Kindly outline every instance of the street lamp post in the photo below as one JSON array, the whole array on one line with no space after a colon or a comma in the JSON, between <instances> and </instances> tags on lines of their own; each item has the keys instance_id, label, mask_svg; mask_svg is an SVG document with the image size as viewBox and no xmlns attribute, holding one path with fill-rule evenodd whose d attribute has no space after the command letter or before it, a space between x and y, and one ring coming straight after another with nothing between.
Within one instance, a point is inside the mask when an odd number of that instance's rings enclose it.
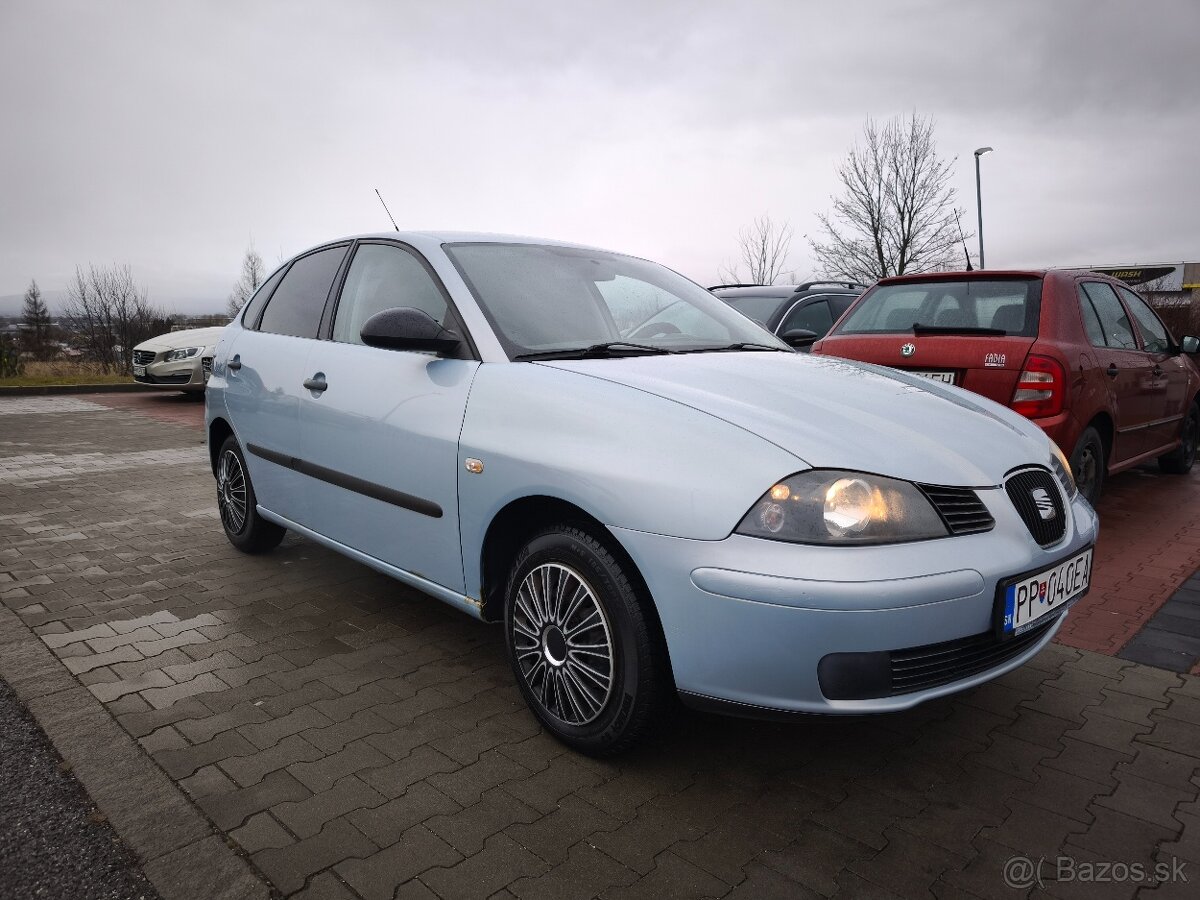
<instances>
[{"instance_id":1,"label":"street lamp post","mask_svg":"<svg viewBox=\"0 0 1200 900\"><path fill-rule=\"evenodd\" d=\"M979 256L979 267L982 271L985 267L982 214L981 187L980 176L980 157L984 154L992 151L993 147L982 147L974 150L976 174L977 198L978 230Z\"/></svg>"}]
</instances>

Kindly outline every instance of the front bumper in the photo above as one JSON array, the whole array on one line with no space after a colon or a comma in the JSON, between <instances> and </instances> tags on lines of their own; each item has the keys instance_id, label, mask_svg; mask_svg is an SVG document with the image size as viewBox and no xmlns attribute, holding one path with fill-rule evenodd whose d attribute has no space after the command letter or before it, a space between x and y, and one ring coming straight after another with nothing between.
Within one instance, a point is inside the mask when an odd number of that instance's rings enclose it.
<instances>
[{"instance_id":1,"label":"front bumper","mask_svg":"<svg viewBox=\"0 0 1200 900\"><path fill-rule=\"evenodd\" d=\"M907 651L932 645L975 647L968 639L991 633L997 584L1008 577L1056 562L1096 541L1098 523L1093 509L1078 496L1071 504L1071 520L1061 541L1045 550L1036 544L1002 489L977 491L997 522L991 532L915 543L872 547L813 547L733 535L721 541L695 541L612 528L643 574L662 622L676 684L686 702L708 706L718 703L749 713L774 711L855 714L898 710L979 684L1026 662L1051 640L1061 622L1063 613L1009 654L986 657L997 662L981 672L964 666L964 677L924 689L868 699L831 699L822 690L818 669L827 655Z\"/></svg>"},{"instance_id":2,"label":"front bumper","mask_svg":"<svg viewBox=\"0 0 1200 900\"><path fill-rule=\"evenodd\" d=\"M206 351L197 356L189 359L168 362L159 358L166 354L159 352L154 360L142 367L144 374L138 374L139 367L135 365L133 372L133 378L137 383L170 390L187 391L204 391L211 369L211 352Z\"/></svg>"}]
</instances>

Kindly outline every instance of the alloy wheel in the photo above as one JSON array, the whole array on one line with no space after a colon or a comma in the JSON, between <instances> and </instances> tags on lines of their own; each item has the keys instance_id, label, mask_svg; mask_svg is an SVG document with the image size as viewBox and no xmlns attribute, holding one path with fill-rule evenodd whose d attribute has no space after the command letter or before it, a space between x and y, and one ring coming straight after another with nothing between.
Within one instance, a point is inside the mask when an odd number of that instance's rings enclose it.
<instances>
[{"instance_id":1,"label":"alloy wheel","mask_svg":"<svg viewBox=\"0 0 1200 900\"><path fill-rule=\"evenodd\" d=\"M227 530L234 534L239 534L244 526L247 515L247 484L241 461L233 450L227 450L222 455L218 468L217 479L218 503L221 519Z\"/></svg>"},{"instance_id":2,"label":"alloy wheel","mask_svg":"<svg viewBox=\"0 0 1200 900\"><path fill-rule=\"evenodd\" d=\"M522 676L533 695L548 714L568 725L581 726L594 721L604 709L612 690L614 670L614 647L608 619L594 592L578 572L560 563L544 563L531 570L525 577L516 595L511 621L513 647Z\"/></svg>"}]
</instances>

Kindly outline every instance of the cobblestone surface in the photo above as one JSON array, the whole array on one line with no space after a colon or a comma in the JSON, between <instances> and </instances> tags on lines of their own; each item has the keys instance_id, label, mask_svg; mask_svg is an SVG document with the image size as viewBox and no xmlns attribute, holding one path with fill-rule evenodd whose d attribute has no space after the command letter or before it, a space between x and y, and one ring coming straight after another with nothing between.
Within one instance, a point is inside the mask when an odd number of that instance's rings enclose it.
<instances>
[{"instance_id":1,"label":"cobblestone surface","mask_svg":"<svg viewBox=\"0 0 1200 900\"><path fill-rule=\"evenodd\" d=\"M231 549L220 532L200 432L170 416L143 415L131 401L97 411L90 399L81 406L8 400L0 433L0 471L34 473L0 480L0 603L18 615L121 726L285 895L335 897L698 897L1019 896L1003 882L1007 859L1047 857L1040 897L1100 896L1080 883L1053 879L1055 857L1152 865L1176 857L1194 881L1200 872L1200 679L1056 644L1028 665L979 689L888 717L772 725L673 712L651 743L615 761L594 761L571 753L541 733L507 672L500 633L305 540L290 535L273 555L248 558ZM45 455L141 459L135 466L46 473ZM1133 896L1147 885L1109 884L1112 896ZM186 858L155 863L186 874ZM1185 896L1170 884L1158 896Z\"/></svg>"}]
</instances>

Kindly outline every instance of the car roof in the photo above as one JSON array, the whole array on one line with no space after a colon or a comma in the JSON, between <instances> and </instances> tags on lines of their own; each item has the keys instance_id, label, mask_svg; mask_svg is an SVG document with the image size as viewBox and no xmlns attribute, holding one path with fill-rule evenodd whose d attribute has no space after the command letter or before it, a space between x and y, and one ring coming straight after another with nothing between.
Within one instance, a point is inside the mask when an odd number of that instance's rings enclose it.
<instances>
[{"instance_id":1,"label":"car roof","mask_svg":"<svg viewBox=\"0 0 1200 900\"><path fill-rule=\"evenodd\" d=\"M352 240L389 240L421 245L455 243L494 243L531 244L606 252L614 252L591 246L566 241L519 235L484 232L427 230L409 230L407 231L387 231L350 235L335 239L323 241L312 248Z\"/></svg>"}]
</instances>

